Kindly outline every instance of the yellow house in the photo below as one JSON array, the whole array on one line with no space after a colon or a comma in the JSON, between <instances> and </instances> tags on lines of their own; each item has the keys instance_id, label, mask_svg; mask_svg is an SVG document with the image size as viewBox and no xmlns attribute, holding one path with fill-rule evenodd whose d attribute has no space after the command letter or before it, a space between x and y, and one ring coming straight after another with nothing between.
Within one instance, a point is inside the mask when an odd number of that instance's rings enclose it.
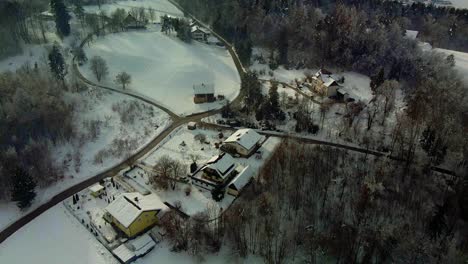
<instances>
[{"instance_id":1,"label":"yellow house","mask_svg":"<svg viewBox=\"0 0 468 264\"><path fill-rule=\"evenodd\" d=\"M160 217L169 209L160 199L156 194L152 194L144 196L139 193L123 193L119 197L106 207L105 220L112 224L129 237L134 237L149 229L159 222Z\"/></svg>"}]
</instances>

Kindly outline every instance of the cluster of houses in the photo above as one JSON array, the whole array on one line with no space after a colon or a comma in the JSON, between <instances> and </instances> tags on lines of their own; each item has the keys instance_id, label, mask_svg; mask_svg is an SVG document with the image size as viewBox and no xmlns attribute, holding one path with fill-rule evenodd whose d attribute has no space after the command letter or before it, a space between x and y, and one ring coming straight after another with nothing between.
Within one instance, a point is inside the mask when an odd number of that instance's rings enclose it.
<instances>
[{"instance_id":1,"label":"cluster of houses","mask_svg":"<svg viewBox=\"0 0 468 264\"><path fill-rule=\"evenodd\" d=\"M255 131L251 129L240 129L224 141L221 148L224 152L211 158L206 164L198 169L190 176L192 184L203 190L213 191L218 190L234 196L238 196L240 192L250 181L253 175L248 166L243 166L236 161L232 155L247 158L254 154L261 145L264 138Z\"/></svg>"},{"instance_id":2,"label":"cluster of houses","mask_svg":"<svg viewBox=\"0 0 468 264\"><path fill-rule=\"evenodd\" d=\"M124 192L115 196L103 210L102 217L106 223L112 226L118 236L122 238L119 243L110 249L113 255L122 263L129 263L146 254L155 247L156 243L160 240L154 232L154 228L164 217L171 208L170 204L162 201L157 194L151 192L145 193L138 191L128 192L129 188L123 188ZM241 165L236 157L248 158L255 154L258 155L258 149L265 138L252 129L240 129L226 139L221 146L221 154L214 156L203 165L190 174L190 183L200 189L210 191L219 190L226 194L237 197L245 186L250 182L254 174L249 167ZM90 195L96 198L106 197L106 187L98 183L88 188ZM188 125L196 129L196 124L192 122ZM113 243L113 240L106 242Z\"/></svg>"}]
</instances>

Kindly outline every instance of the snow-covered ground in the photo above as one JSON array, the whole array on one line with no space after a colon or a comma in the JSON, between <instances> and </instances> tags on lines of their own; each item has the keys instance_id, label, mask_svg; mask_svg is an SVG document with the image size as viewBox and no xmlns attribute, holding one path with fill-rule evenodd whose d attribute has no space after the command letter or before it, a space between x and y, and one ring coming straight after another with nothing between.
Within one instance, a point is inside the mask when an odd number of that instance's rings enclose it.
<instances>
[{"instance_id":1,"label":"snow-covered ground","mask_svg":"<svg viewBox=\"0 0 468 264\"><path fill-rule=\"evenodd\" d=\"M452 1L452 6L458 8L463 8L468 9L468 0L450 0L451 3Z\"/></svg>"},{"instance_id":2,"label":"snow-covered ground","mask_svg":"<svg viewBox=\"0 0 468 264\"><path fill-rule=\"evenodd\" d=\"M220 47L204 44L194 41L190 44L181 41L175 37L161 33L157 26L152 26L151 29L111 34L98 39L84 50L89 58L96 55L105 59L109 68L109 77L101 83L109 86L118 87L113 81L117 73L124 71L128 72L132 77L132 82L129 88L153 99L177 113L181 115L201 112L222 107L226 102L218 101L212 103L194 104L193 99L193 84L215 84L215 95L224 95L228 100L232 100L238 95L240 88L240 78L233 61L226 49ZM82 66L81 70L85 76L91 80L96 81L89 68L89 63Z\"/></svg>"},{"instance_id":3,"label":"snow-covered ground","mask_svg":"<svg viewBox=\"0 0 468 264\"><path fill-rule=\"evenodd\" d=\"M25 64L29 64L32 68L35 63L40 63L40 61L46 61L45 57L47 56L47 51L45 45L26 45L23 49L23 53L15 56L10 57L0 61L0 72L10 71L14 71L19 68Z\"/></svg>"},{"instance_id":4,"label":"snow-covered ground","mask_svg":"<svg viewBox=\"0 0 468 264\"><path fill-rule=\"evenodd\" d=\"M84 6L85 12L92 13L98 13L102 11L109 15L117 9L119 8L124 9L128 11L135 7L153 8L155 10L156 18L154 22L158 22L161 16L165 15L165 14L173 16L183 16L183 13L173 5L166 0L126 0L124 1L116 1L112 3L103 4L100 9L98 5L90 5Z\"/></svg>"},{"instance_id":5,"label":"snow-covered ground","mask_svg":"<svg viewBox=\"0 0 468 264\"><path fill-rule=\"evenodd\" d=\"M159 146L145 157L142 162L146 165L153 167L160 158L166 155L174 159L176 159L188 166L191 164L191 155L196 155L198 159L197 163L202 164L209 160L212 157L220 153L220 150L215 147L215 143L221 143L225 139L230 136L231 132L227 131L223 131L223 139L220 139L217 131L201 129L189 130L185 127L181 127L180 129L170 135L164 143ZM198 135L201 134L205 136L207 141L210 144L202 143L194 138Z\"/></svg>"},{"instance_id":6,"label":"snow-covered ground","mask_svg":"<svg viewBox=\"0 0 468 264\"><path fill-rule=\"evenodd\" d=\"M0 245L0 263L11 264L35 263L46 264L117 264L119 263L96 239L89 231L71 215L64 206L60 204L47 211L10 237ZM170 251L171 247L165 240L144 257L134 262L138 264L163 263L191 264L198 263L196 259L185 252L177 253ZM204 263L210 264L229 263L264 263L260 257L256 257L250 256L245 259L240 259L224 245L217 255L206 255Z\"/></svg>"},{"instance_id":7,"label":"snow-covered ground","mask_svg":"<svg viewBox=\"0 0 468 264\"><path fill-rule=\"evenodd\" d=\"M269 80L274 79L278 81L286 83L296 87L296 81L303 82L306 77L313 75L320 69L286 69L282 66L280 66L276 69L271 71L268 64L261 63L255 59L249 69L257 71L260 79ZM370 77L351 71L340 71L332 68L330 69L337 77L344 77L345 81L342 85L352 98L366 102L370 101L373 95L370 86ZM254 48L253 53L254 58L261 55L265 58L267 58L266 51L259 48ZM306 94L313 95L307 88L303 90ZM289 96L293 96L295 93L288 93ZM280 92L284 90L280 89L277 91Z\"/></svg>"},{"instance_id":8,"label":"snow-covered ground","mask_svg":"<svg viewBox=\"0 0 468 264\"><path fill-rule=\"evenodd\" d=\"M447 55L447 56L453 54L455 58L455 68L460 74L463 78L466 84L467 83L468 85L468 53L444 49L436 48L435 51L441 52ZM466 0L467 4L468 7L468 0Z\"/></svg>"},{"instance_id":9,"label":"snow-covered ground","mask_svg":"<svg viewBox=\"0 0 468 264\"><path fill-rule=\"evenodd\" d=\"M65 171L64 179L46 188L36 190L37 194L32 206L26 211L20 211L13 202L0 202L0 230L23 215L44 203L60 192L117 164L133 153L147 144L171 123L169 116L164 112L152 106L124 96L114 93L92 90L83 94L70 94L70 101L75 100L79 102L75 124L81 131L86 132L82 122L91 121L102 121L100 132L94 140L85 139L80 147L79 142L53 147L53 151L58 165L62 165L66 159L69 165ZM140 104L144 107L132 124L123 123L118 113L112 110L117 104L128 105L133 102ZM95 154L112 146L114 140L126 140L133 142L134 149L126 149L117 156L110 155L101 162L95 163ZM78 165L76 156L80 157L81 164Z\"/></svg>"},{"instance_id":10,"label":"snow-covered ground","mask_svg":"<svg viewBox=\"0 0 468 264\"><path fill-rule=\"evenodd\" d=\"M61 264L65 263L70 264L116 264L118 263L106 249L70 214L64 206L60 204L49 210L18 231L0 245L0 263L34 263Z\"/></svg>"}]
</instances>

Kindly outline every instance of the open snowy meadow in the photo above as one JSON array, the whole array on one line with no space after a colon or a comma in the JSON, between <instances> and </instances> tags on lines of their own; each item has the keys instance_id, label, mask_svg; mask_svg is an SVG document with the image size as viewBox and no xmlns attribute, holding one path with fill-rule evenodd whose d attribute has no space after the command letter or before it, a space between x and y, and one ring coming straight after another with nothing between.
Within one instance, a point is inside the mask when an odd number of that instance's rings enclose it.
<instances>
[{"instance_id":1,"label":"open snowy meadow","mask_svg":"<svg viewBox=\"0 0 468 264\"><path fill-rule=\"evenodd\" d=\"M193 41L192 43L185 43L173 36L169 36L160 32L156 25L147 30L134 31L107 35L94 41L85 47L85 52L89 58L97 55L102 57L107 63L109 70L109 76L101 84L118 88L120 87L112 81L119 72L125 71L132 76L132 83L128 88L153 99L178 114L185 115L219 108L226 103L222 101L202 104L194 104L193 99L194 94L193 85L202 83L215 85L215 95L224 95L227 100L232 100L238 95L240 88L240 78L233 61L226 49ZM82 65L80 70L88 79L97 82L89 68L89 63Z\"/></svg>"}]
</instances>

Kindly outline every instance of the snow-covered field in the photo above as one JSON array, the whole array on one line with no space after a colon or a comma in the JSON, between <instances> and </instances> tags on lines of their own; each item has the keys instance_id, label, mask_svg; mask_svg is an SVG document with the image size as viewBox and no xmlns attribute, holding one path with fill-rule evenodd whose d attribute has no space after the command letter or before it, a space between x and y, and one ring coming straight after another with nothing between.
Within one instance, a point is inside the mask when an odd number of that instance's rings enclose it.
<instances>
[{"instance_id":1,"label":"snow-covered field","mask_svg":"<svg viewBox=\"0 0 468 264\"><path fill-rule=\"evenodd\" d=\"M51 186L37 190L37 195L32 206L26 211L20 211L13 202L0 202L0 230L23 215L44 203L60 192L115 165L124 160L127 156L141 148L148 143L168 126L171 122L169 116L164 112L152 106L143 103L146 107L144 111L140 113L140 117L135 119L133 124L123 124L120 118L120 115L112 110L113 106L127 102L126 104L137 101L133 99L115 93L105 92L105 93L94 91L84 95L72 94L70 100L76 100L80 103L78 111L80 113L76 120L76 126L85 131L83 127L83 122L96 120L104 122L101 126L100 132L94 140L85 140L82 145L76 143L53 147L53 152L55 153L57 164L62 165L64 160L68 160L69 165L65 172L65 178ZM120 156L111 156L104 158L102 163L95 163L95 155L99 152L111 146L114 140L127 139L134 143L134 149L126 152L122 152ZM81 164L77 164L76 156L80 157Z\"/></svg>"},{"instance_id":2,"label":"snow-covered field","mask_svg":"<svg viewBox=\"0 0 468 264\"><path fill-rule=\"evenodd\" d=\"M220 101L203 104L193 104L193 84L215 84L215 95L224 95L228 100L232 100L238 95L240 88L240 78L233 61L226 49L220 47L203 44L195 41L190 44L181 41L175 37L166 35L160 32L156 25L147 30L111 34L98 39L84 50L89 58L96 55L103 57L107 62L109 69L109 77L102 83L109 86L118 87L113 81L116 74L122 71L128 72L132 77L132 82L129 88L153 99L177 113L182 115L201 112L222 107L226 102ZM88 64L82 65L81 70L85 76L91 80L96 81L91 72Z\"/></svg>"},{"instance_id":3,"label":"snow-covered field","mask_svg":"<svg viewBox=\"0 0 468 264\"><path fill-rule=\"evenodd\" d=\"M447 56L453 54L455 58L455 68L461 75L464 79L466 84L468 84L468 53L438 48L433 50L440 52L441 52L447 55ZM467 2L467 7L468 5L468 0L466 0Z\"/></svg>"},{"instance_id":4,"label":"snow-covered field","mask_svg":"<svg viewBox=\"0 0 468 264\"><path fill-rule=\"evenodd\" d=\"M23 263L72 264L116 264L118 263L102 245L60 204L52 208L18 231L4 242L0 244L0 263L15 263L19 264Z\"/></svg>"},{"instance_id":5,"label":"snow-covered field","mask_svg":"<svg viewBox=\"0 0 468 264\"><path fill-rule=\"evenodd\" d=\"M84 6L85 12L92 13L98 13L102 11L109 15L117 9L119 8L124 9L128 11L135 7L153 8L155 10L156 18L156 22L160 20L160 17L166 14L173 16L183 16L183 13L173 5L166 0L126 0L124 1L118 1L101 5L101 9L99 6L95 5Z\"/></svg>"}]
</instances>

